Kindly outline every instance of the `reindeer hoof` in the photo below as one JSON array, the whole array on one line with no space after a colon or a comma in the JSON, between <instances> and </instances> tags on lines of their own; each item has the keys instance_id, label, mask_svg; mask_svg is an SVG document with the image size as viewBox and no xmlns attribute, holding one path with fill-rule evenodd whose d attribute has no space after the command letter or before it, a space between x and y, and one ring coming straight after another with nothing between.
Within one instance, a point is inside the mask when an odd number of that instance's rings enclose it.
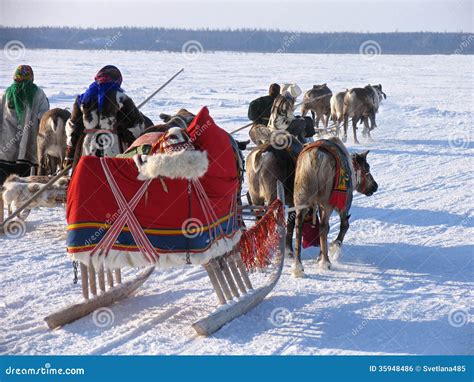
<instances>
[{"instance_id":1,"label":"reindeer hoof","mask_svg":"<svg viewBox=\"0 0 474 382\"><path fill-rule=\"evenodd\" d=\"M331 268L331 263L328 261L321 260L320 262L319 260L319 268L323 270L330 270Z\"/></svg>"},{"instance_id":2,"label":"reindeer hoof","mask_svg":"<svg viewBox=\"0 0 474 382\"><path fill-rule=\"evenodd\" d=\"M339 258L340 257L342 244L341 241L337 240L336 240L331 243L329 251L330 253L331 258L337 261Z\"/></svg>"},{"instance_id":3,"label":"reindeer hoof","mask_svg":"<svg viewBox=\"0 0 474 382\"><path fill-rule=\"evenodd\" d=\"M295 279L296 278L302 278L306 277L304 270L301 264L299 264L294 266L292 273Z\"/></svg>"},{"instance_id":4,"label":"reindeer hoof","mask_svg":"<svg viewBox=\"0 0 474 382\"><path fill-rule=\"evenodd\" d=\"M354 140L355 145L356 144L360 144L361 143L357 140Z\"/></svg>"},{"instance_id":5,"label":"reindeer hoof","mask_svg":"<svg viewBox=\"0 0 474 382\"><path fill-rule=\"evenodd\" d=\"M289 258L293 258L294 256L294 254L293 249L286 247L285 250L285 256L287 256Z\"/></svg>"}]
</instances>

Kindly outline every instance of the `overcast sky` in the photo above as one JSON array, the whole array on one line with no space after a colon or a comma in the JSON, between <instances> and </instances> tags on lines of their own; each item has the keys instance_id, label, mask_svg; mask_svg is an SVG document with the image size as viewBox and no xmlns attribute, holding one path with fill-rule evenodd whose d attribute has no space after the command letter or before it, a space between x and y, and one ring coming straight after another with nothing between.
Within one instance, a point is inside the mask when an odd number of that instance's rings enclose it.
<instances>
[{"instance_id":1,"label":"overcast sky","mask_svg":"<svg viewBox=\"0 0 474 382\"><path fill-rule=\"evenodd\" d=\"M143 1L119 0L45 0L0 0L0 24L4 26L80 26L84 27L143 26L222 29L227 28L262 28L301 31L337 31L378 32L405 31L473 32L473 0L401 0L395 1L373 0L347 0L343 1L299 0L274 1L270 0L213 0L193 1L176 0L172 1L148 0Z\"/></svg>"}]
</instances>

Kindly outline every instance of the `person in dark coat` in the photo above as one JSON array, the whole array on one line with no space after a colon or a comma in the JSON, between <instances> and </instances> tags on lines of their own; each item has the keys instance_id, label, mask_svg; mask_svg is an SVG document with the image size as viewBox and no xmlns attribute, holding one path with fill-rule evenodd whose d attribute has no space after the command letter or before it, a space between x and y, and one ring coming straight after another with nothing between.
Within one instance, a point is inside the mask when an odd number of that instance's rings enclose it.
<instances>
[{"instance_id":1,"label":"person in dark coat","mask_svg":"<svg viewBox=\"0 0 474 382\"><path fill-rule=\"evenodd\" d=\"M256 124L264 125L267 126L269 121L270 116L273 103L276 98L280 93L280 86L274 82L269 89L269 95L257 98L250 103L248 111L248 118Z\"/></svg>"},{"instance_id":2,"label":"person in dark coat","mask_svg":"<svg viewBox=\"0 0 474 382\"><path fill-rule=\"evenodd\" d=\"M121 88L122 76L118 68L112 65L107 65L100 70L95 77L95 80L83 94L78 96L73 106L71 116L66 125L67 146L64 166L77 162L82 155L107 156L115 156L123 152L145 129L145 118L135 105L133 101Z\"/></svg>"}]
</instances>

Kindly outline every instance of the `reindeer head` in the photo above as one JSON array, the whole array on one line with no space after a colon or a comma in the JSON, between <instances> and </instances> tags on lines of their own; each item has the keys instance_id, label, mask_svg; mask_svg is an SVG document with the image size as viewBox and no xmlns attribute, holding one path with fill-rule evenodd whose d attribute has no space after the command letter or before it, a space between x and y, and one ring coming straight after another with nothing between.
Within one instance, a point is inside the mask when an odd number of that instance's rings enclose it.
<instances>
[{"instance_id":1,"label":"reindeer head","mask_svg":"<svg viewBox=\"0 0 474 382\"><path fill-rule=\"evenodd\" d=\"M355 174L355 189L359 192L367 196L370 196L376 192L378 188L378 184L377 183L370 172L370 166L367 161L367 157L369 150L360 153L356 153L352 154L352 161L353 167Z\"/></svg>"},{"instance_id":2,"label":"reindeer head","mask_svg":"<svg viewBox=\"0 0 474 382\"><path fill-rule=\"evenodd\" d=\"M186 130L179 127L171 127L165 134L160 142L159 151L167 153L172 152L184 150L192 150L195 148L191 142Z\"/></svg>"},{"instance_id":3,"label":"reindeer head","mask_svg":"<svg viewBox=\"0 0 474 382\"><path fill-rule=\"evenodd\" d=\"M195 115L185 109L180 109L175 115L171 115L163 113L160 114L160 118L164 121L167 126L171 127L175 126L183 128L187 128L195 117Z\"/></svg>"},{"instance_id":4,"label":"reindeer head","mask_svg":"<svg viewBox=\"0 0 474 382\"><path fill-rule=\"evenodd\" d=\"M382 96L385 100L387 98L386 94L382 91L382 85L380 84L376 85L371 86L376 90L376 91L379 96L380 99L382 99Z\"/></svg>"}]
</instances>

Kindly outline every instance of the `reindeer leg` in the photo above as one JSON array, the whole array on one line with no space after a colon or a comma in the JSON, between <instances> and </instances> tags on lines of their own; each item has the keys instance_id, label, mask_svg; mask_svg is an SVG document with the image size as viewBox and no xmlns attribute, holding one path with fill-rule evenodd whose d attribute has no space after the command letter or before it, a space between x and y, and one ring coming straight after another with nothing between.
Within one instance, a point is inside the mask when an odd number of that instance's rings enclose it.
<instances>
[{"instance_id":1,"label":"reindeer leg","mask_svg":"<svg viewBox=\"0 0 474 382\"><path fill-rule=\"evenodd\" d=\"M302 265L301 258L302 234L302 230L305 213L305 209L300 209L296 211L295 227L296 227L295 251L293 274L294 278L301 278L305 277L304 269Z\"/></svg>"},{"instance_id":2,"label":"reindeer leg","mask_svg":"<svg viewBox=\"0 0 474 382\"><path fill-rule=\"evenodd\" d=\"M367 133L367 137L370 141L371 140L371 136L370 133L371 129L369 125L369 120L367 117L364 121L364 125L365 125L364 129L365 129ZM371 119L373 118L371 117L370 117Z\"/></svg>"},{"instance_id":3,"label":"reindeer leg","mask_svg":"<svg viewBox=\"0 0 474 382\"><path fill-rule=\"evenodd\" d=\"M293 234L295 226L296 213L297 212L293 211L288 213L287 225L286 246L286 253L289 257L293 257L294 250L293 247ZM291 204L290 207L294 207Z\"/></svg>"},{"instance_id":4,"label":"reindeer leg","mask_svg":"<svg viewBox=\"0 0 474 382\"><path fill-rule=\"evenodd\" d=\"M327 115L324 115L324 126L326 130L328 128L329 120L329 114L325 114Z\"/></svg>"},{"instance_id":5,"label":"reindeer leg","mask_svg":"<svg viewBox=\"0 0 474 382\"><path fill-rule=\"evenodd\" d=\"M370 132L370 131L374 129L376 127L377 127L375 116L375 113L373 113L370 115L370 119L371 125L369 129L369 134Z\"/></svg>"},{"instance_id":6,"label":"reindeer leg","mask_svg":"<svg viewBox=\"0 0 474 382\"><path fill-rule=\"evenodd\" d=\"M345 142L347 141L347 137L348 123L348 116L346 113L343 118L344 126L344 133L342 137L342 141Z\"/></svg>"},{"instance_id":7,"label":"reindeer leg","mask_svg":"<svg viewBox=\"0 0 474 382\"><path fill-rule=\"evenodd\" d=\"M319 265L321 269L330 269L331 264L328 255L328 243L327 239L329 231L329 218L331 214L332 210L331 209L327 210L320 206L319 210L320 212L320 221L319 225L320 239L320 258L318 259Z\"/></svg>"},{"instance_id":8,"label":"reindeer leg","mask_svg":"<svg viewBox=\"0 0 474 382\"><path fill-rule=\"evenodd\" d=\"M332 258L337 260L339 258L342 245L345 236L349 228L349 219L350 215L348 215L346 211L342 211L344 212L339 212L340 222L340 227L338 235L336 239L331 243L330 250L332 257Z\"/></svg>"},{"instance_id":9,"label":"reindeer leg","mask_svg":"<svg viewBox=\"0 0 474 382\"><path fill-rule=\"evenodd\" d=\"M357 128L357 120L353 118L352 122L353 126L354 142L354 143L359 144L359 141L357 139L357 132L356 134Z\"/></svg>"}]
</instances>

